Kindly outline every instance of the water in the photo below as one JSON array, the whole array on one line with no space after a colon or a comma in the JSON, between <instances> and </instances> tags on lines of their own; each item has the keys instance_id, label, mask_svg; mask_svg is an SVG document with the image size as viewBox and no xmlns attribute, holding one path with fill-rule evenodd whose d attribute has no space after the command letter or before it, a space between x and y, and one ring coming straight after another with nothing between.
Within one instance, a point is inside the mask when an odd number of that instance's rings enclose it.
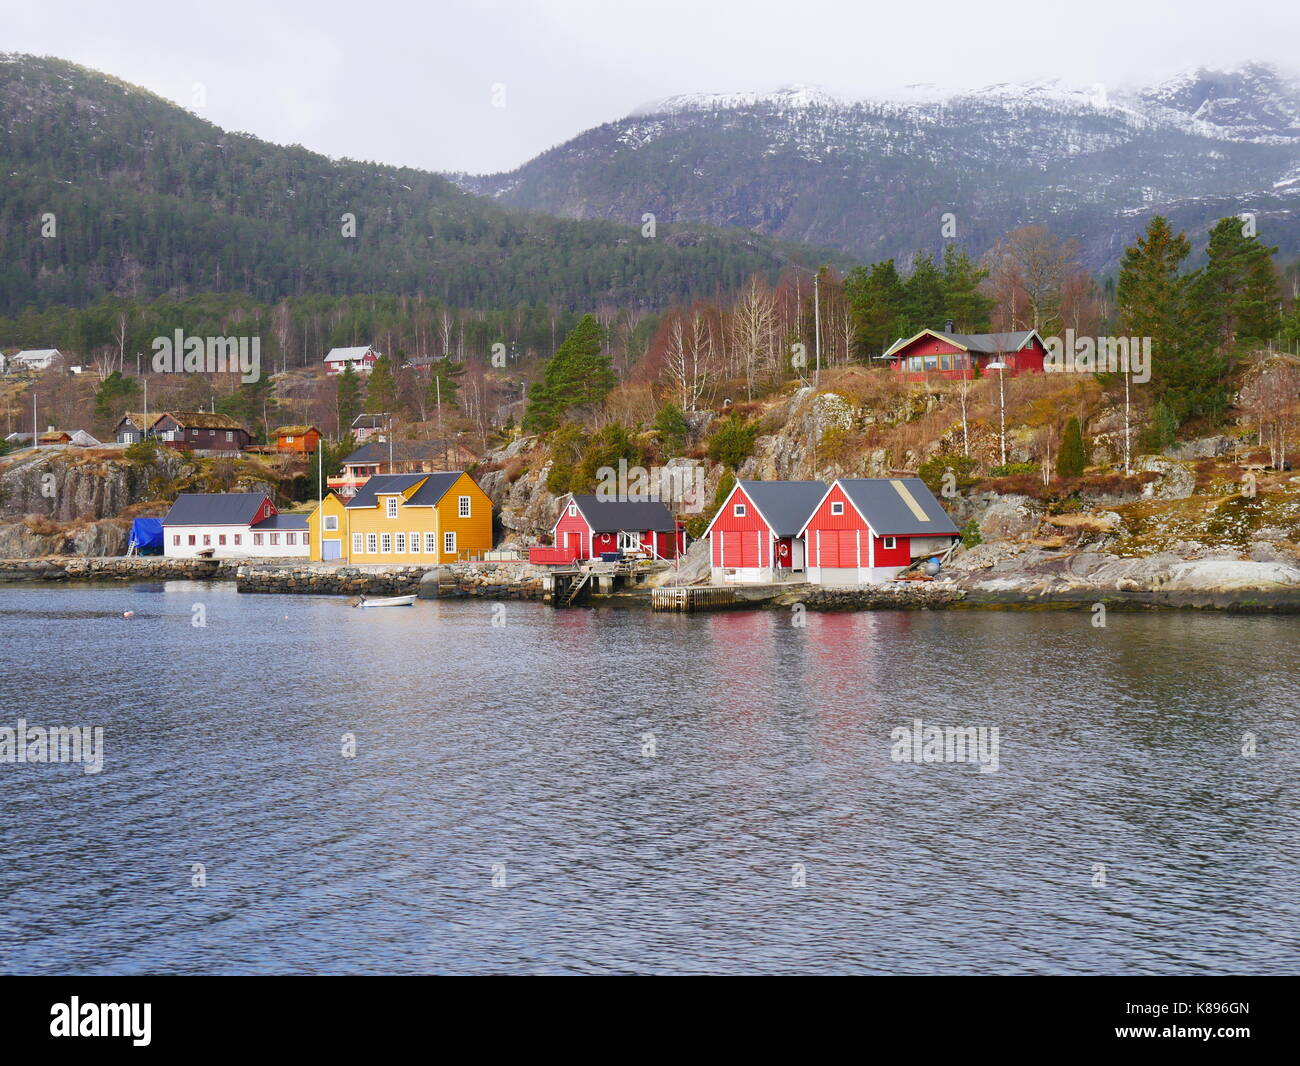
<instances>
[{"instance_id":1,"label":"water","mask_svg":"<svg viewBox=\"0 0 1300 1066\"><path fill-rule=\"evenodd\" d=\"M0 973L787 973L1282 973L1300 963L1297 618L1110 613L1107 629L1092 628L1089 613L974 612L811 614L799 629L786 611L677 616L625 609L567 611L511 602L495 628L491 603L455 601L396 610L352 611L343 599L238 595L229 584L0 589L0 725L103 725L106 756L98 776L71 765L0 765ZM889 732L919 717L937 724L998 726L1001 767L894 763ZM1244 733L1258 734L1258 755L1241 755ZM341 757L342 734L356 735L356 758ZM206 864L206 887L190 884L197 863Z\"/></svg>"}]
</instances>

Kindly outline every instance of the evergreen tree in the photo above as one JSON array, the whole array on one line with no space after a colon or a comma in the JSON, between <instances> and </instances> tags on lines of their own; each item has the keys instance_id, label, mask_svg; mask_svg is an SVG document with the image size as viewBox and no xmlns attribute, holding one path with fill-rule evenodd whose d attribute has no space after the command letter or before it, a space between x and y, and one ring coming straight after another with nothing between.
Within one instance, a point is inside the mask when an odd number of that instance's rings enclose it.
<instances>
[{"instance_id":1,"label":"evergreen tree","mask_svg":"<svg viewBox=\"0 0 1300 1066\"><path fill-rule=\"evenodd\" d=\"M861 357L868 358L879 355L903 333L906 296L903 282L892 259L874 265L869 268L859 267L850 271L845 280L845 292L849 301L854 322L856 343Z\"/></svg>"},{"instance_id":2,"label":"evergreen tree","mask_svg":"<svg viewBox=\"0 0 1300 1066\"><path fill-rule=\"evenodd\" d=\"M955 331L961 333L974 333L987 332L991 327L991 314L996 301L981 292L979 287L990 272L973 260L965 250L950 243L945 249L943 260L943 277L946 319L953 321Z\"/></svg>"},{"instance_id":3,"label":"evergreen tree","mask_svg":"<svg viewBox=\"0 0 1300 1066\"><path fill-rule=\"evenodd\" d=\"M102 427L115 425L130 406L134 404L141 391L137 379L124 377L119 371L113 371L102 383L96 394L94 413L96 424Z\"/></svg>"},{"instance_id":4,"label":"evergreen tree","mask_svg":"<svg viewBox=\"0 0 1300 1066\"><path fill-rule=\"evenodd\" d=\"M464 373L466 368L464 363L452 361L449 356L435 360L431 371L427 396L430 405L440 403L450 406L458 406L459 379Z\"/></svg>"},{"instance_id":5,"label":"evergreen tree","mask_svg":"<svg viewBox=\"0 0 1300 1066\"><path fill-rule=\"evenodd\" d=\"M656 416L654 427L664 452L668 457L680 455L685 446L689 430L689 425L681 408L675 404L669 403L663 406Z\"/></svg>"},{"instance_id":6,"label":"evergreen tree","mask_svg":"<svg viewBox=\"0 0 1300 1066\"><path fill-rule=\"evenodd\" d=\"M387 355L380 355L373 364L367 383L365 409L366 413L387 413L393 411L396 401L396 387L391 358Z\"/></svg>"},{"instance_id":7,"label":"evergreen tree","mask_svg":"<svg viewBox=\"0 0 1300 1066\"><path fill-rule=\"evenodd\" d=\"M362 404L360 378L349 363L338 377L337 385L336 408L339 424L338 428L340 435L351 432L352 423L361 412Z\"/></svg>"},{"instance_id":8,"label":"evergreen tree","mask_svg":"<svg viewBox=\"0 0 1300 1066\"><path fill-rule=\"evenodd\" d=\"M1256 235L1246 236L1241 219L1230 217L1221 220L1211 229L1207 251L1207 263L1195 280L1196 304L1204 316L1208 340L1217 350L1228 351L1266 344L1277 336L1281 323L1278 278L1272 259L1279 249L1264 245Z\"/></svg>"},{"instance_id":9,"label":"evergreen tree","mask_svg":"<svg viewBox=\"0 0 1300 1066\"><path fill-rule=\"evenodd\" d=\"M542 382L531 388L523 426L527 432L546 432L556 427L568 412L597 403L605 397L613 387L616 379L609 359L602 351L603 341L602 330L595 316L588 314L582 318L547 362Z\"/></svg>"},{"instance_id":10,"label":"evergreen tree","mask_svg":"<svg viewBox=\"0 0 1300 1066\"><path fill-rule=\"evenodd\" d=\"M1086 457L1080 424L1077 417L1071 417L1066 426L1056 464L1056 472L1059 477L1066 478L1082 476L1086 463Z\"/></svg>"},{"instance_id":11,"label":"evergreen tree","mask_svg":"<svg viewBox=\"0 0 1300 1066\"><path fill-rule=\"evenodd\" d=\"M904 335L910 336L926 328L943 329L947 302L945 278L929 253L918 252L910 275L903 286L904 296L904 321L902 331Z\"/></svg>"}]
</instances>

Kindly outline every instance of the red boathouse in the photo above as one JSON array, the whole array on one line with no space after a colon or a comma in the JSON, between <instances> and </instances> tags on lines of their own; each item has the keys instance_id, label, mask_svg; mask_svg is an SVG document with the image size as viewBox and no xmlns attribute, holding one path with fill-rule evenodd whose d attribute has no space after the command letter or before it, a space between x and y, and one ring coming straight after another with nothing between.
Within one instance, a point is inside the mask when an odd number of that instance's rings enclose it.
<instances>
[{"instance_id":1,"label":"red boathouse","mask_svg":"<svg viewBox=\"0 0 1300 1066\"><path fill-rule=\"evenodd\" d=\"M784 574L805 571L805 543L798 534L827 490L827 486L821 481L759 481L743 480L737 482L703 534L710 539L712 579L714 583L768 583L779 579Z\"/></svg>"},{"instance_id":2,"label":"red boathouse","mask_svg":"<svg viewBox=\"0 0 1300 1066\"><path fill-rule=\"evenodd\" d=\"M574 495L565 501L552 529L554 548L534 548L530 550L530 561L537 563L559 563L599 558L605 552L643 553L652 558L673 559L685 551L685 530L663 503L656 501L605 501L594 495Z\"/></svg>"}]
</instances>

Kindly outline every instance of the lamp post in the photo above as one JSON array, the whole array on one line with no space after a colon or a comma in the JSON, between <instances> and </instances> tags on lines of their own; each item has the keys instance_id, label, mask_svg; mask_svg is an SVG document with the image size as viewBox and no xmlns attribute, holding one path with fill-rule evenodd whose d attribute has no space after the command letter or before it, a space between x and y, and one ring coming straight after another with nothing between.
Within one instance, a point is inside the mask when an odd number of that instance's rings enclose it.
<instances>
[{"instance_id":1,"label":"lamp post","mask_svg":"<svg viewBox=\"0 0 1300 1066\"><path fill-rule=\"evenodd\" d=\"M987 365L985 369L998 371L999 389L1000 431L1000 463L1004 468L1007 463L1005 427L1005 408L1004 373L1008 365L1000 360L995 360Z\"/></svg>"}]
</instances>

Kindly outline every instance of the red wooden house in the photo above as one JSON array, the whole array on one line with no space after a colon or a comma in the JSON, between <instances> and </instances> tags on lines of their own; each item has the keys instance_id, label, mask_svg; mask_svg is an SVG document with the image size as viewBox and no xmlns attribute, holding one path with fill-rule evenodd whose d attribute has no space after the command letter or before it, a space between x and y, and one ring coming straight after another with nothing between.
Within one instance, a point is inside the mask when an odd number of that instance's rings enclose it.
<instances>
[{"instance_id":1,"label":"red wooden house","mask_svg":"<svg viewBox=\"0 0 1300 1066\"><path fill-rule=\"evenodd\" d=\"M906 380L923 381L933 377L951 379L973 378L977 372L985 374L990 363L1003 362L1011 376L1028 372L1042 372L1047 351L1045 343L1035 330L1006 333L976 334L961 334L926 329L909 339L899 339L881 358L888 361L892 371L904 375Z\"/></svg>"},{"instance_id":2,"label":"red wooden house","mask_svg":"<svg viewBox=\"0 0 1300 1066\"><path fill-rule=\"evenodd\" d=\"M823 584L863 584L890 580L915 559L943 552L961 537L958 528L920 478L886 479L840 479L833 482L800 532L806 544L808 580Z\"/></svg>"},{"instance_id":3,"label":"red wooden house","mask_svg":"<svg viewBox=\"0 0 1300 1066\"><path fill-rule=\"evenodd\" d=\"M779 579L781 572L801 572L805 570L805 544L799 533L827 491L827 486L821 481L742 481L737 482L703 534L710 539L712 579L714 583L771 582Z\"/></svg>"},{"instance_id":4,"label":"red wooden house","mask_svg":"<svg viewBox=\"0 0 1300 1066\"><path fill-rule=\"evenodd\" d=\"M655 501L608 501L593 495L572 495L565 501L552 529L553 548L531 548L530 562L550 564L595 559L607 552L644 553L652 558L673 559L685 550L685 532L663 503Z\"/></svg>"}]
</instances>

